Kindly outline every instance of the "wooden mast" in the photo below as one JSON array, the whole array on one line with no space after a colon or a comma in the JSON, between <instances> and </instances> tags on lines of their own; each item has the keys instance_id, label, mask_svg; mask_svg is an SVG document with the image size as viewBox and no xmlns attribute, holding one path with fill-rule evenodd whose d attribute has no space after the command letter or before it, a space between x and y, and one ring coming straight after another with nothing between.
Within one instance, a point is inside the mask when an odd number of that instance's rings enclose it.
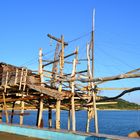
<instances>
[{"instance_id":1,"label":"wooden mast","mask_svg":"<svg viewBox=\"0 0 140 140\"><path fill-rule=\"evenodd\" d=\"M63 75L64 61L64 46L65 48L64 41L64 37L62 34L61 39L61 47L60 62L60 77L64 76ZM61 100L60 99L56 101L56 129L60 129L60 114ZM63 91L62 90L62 81L60 81L58 89L59 92Z\"/></svg>"},{"instance_id":2,"label":"wooden mast","mask_svg":"<svg viewBox=\"0 0 140 140\"><path fill-rule=\"evenodd\" d=\"M92 25L92 78L94 78L94 38L95 24L95 9L93 10ZM94 90L93 93L93 100L94 114L94 118L95 128L95 132L98 133L98 119L96 105L96 94ZM92 82L91 85L92 83L92 88L95 86Z\"/></svg>"}]
</instances>

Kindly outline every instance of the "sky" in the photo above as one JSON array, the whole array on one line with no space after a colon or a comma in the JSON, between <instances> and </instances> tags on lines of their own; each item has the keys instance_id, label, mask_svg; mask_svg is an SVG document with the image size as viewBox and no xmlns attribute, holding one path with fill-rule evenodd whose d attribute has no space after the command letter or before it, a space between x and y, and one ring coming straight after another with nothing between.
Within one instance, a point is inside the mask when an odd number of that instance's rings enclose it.
<instances>
[{"instance_id":1,"label":"sky","mask_svg":"<svg viewBox=\"0 0 140 140\"><path fill-rule=\"evenodd\" d=\"M47 36L48 33L59 38L60 38L63 33L66 42L69 42L69 45L66 49L65 54L68 54L75 50L78 45L79 49L79 59L85 58L86 54L86 44L89 43L92 24L92 12L95 7L96 12L95 21L95 77L110 76L120 74L140 67L139 63L140 53L140 41L139 37L140 29L140 7L140 0L58 0L0 0L0 61L19 66L25 66L31 69L38 69L38 54L39 48L43 48L43 53L46 54L45 59L51 59L53 56L53 52L55 48L55 42L50 43L50 40ZM99 86L102 87L135 87L139 86L140 82L140 78L136 79L132 79L110 82ZM123 98L129 101L140 103L140 92L134 92L126 95ZM122 91L102 91L100 95L114 96L120 93ZM85 68L79 65L79 69L83 69ZM66 68L67 71L70 70Z\"/></svg>"}]
</instances>

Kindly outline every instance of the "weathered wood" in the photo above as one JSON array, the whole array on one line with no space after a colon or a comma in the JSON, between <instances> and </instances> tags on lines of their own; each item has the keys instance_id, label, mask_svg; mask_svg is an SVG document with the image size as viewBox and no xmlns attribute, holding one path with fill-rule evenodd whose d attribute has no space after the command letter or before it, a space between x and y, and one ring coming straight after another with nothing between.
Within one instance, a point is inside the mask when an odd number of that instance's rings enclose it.
<instances>
[{"instance_id":1,"label":"weathered wood","mask_svg":"<svg viewBox=\"0 0 140 140\"><path fill-rule=\"evenodd\" d=\"M51 108L49 103L48 114L48 127L51 128L52 128L52 108Z\"/></svg>"},{"instance_id":2,"label":"weathered wood","mask_svg":"<svg viewBox=\"0 0 140 140\"><path fill-rule=\"evenodd\" d=\"M2 123L2 110L3 112L2 108L2 104L0 104L0 123Z\"/></svg>"},{"instance_id":3,"label":"weathered wood","mask_svg":"<svg viewBox=\"0 0 140 140\"><path fill-rule=\"evenodd\" d=\"M59 59L56 60L43 65L44 68L46 66L52 64L59 61ZM66 56L64 56L64 58L62 59L67 58L76 54L78 52L74 52Z\"/></svg>"},{"instance_id":4,"label":"weathered wood","mask_svg":"<svg viewBox=\"0 0 140 140\"><path fill-rule=\"evenodd\" d=\"M4 88L4 92L6 92L8 80L9 72L7 70L6 75L6 76L5 80L6 78Z\"/></svg>"},{"instance_id":5,"label":"weathered wood","mask_svg":"<svg viewBox=\"0 0 140 140\"><path fill-rule=\"evenodd\" d=\"M21 84L23 84L23 91L25 91L26 84L27 74L27 69L24 71L23 69L23 73L22 80L20 80L24 82L22 83L21 81ZM25 113L24 112L25 104L23 100L21 102L21 110L20 121L20 125L23 125L23 117L25 116L21 115ZM22 91L22 99L24 95L23 96L24 93Z\"/></svg>"},{"instance_id":6,"label":"weathered wood","mask_svg":"<svg viewBox=\"0 0 140 140\"><path fill-rule=\"evenodd\" d=\"M86 70L81 70L83 71L79 71L74 74L77 74L84 73L88 71ZM71 74L70 72L69 74L65 74L64 76L72 75Z\"/></svg>"},{"instance_id":7,"label":"weathered wood","mask_svg":"<svg viewBox=\"0 0 140 140\"><path fill-rule=\"evenodd\" d=\"M70 130L71 118L71 109L69 109L68 112L68 130Z\"/></svg>"},{"instance_id":8,"label":"weathered wood","mask_svg":"<svg viewBox=\"0 0 140 140\"><path fill-rule=\"evenodd\" d=\"M60 129L60 111L61 113L60 109L61 105L61 100L57 100L56 103L56 129Z\"/></svg>"},{"instance_id":9,"label":"weathered wood","mask_svg":"<svg viewBox=\"0 0 140 140\"><path fill-rule=\"evenodd\" d=\"M31 97L33 96L29 96L22 98L23 97L19 98L7 98L4 100L8 103L9 102L21 101L25 101L38 100L40 97L35 96ZM0 103L3 103L3 99L0 99ZM45 96L42 97L43 99L44 97ZM45 98L47 98L46 96Z\"/></svg>"},{"instance_id":10,"label":"weathered wood","mask_svg":"<svg viewBox=\"0 0 140 140\"><path fill-rule=\"evenodd\" d=\"M20 125L23 125L23 115L22 115L24 112L24 108L25 104L24 101L21 101L21 110L20 121Z\"/></svg>"},{"instance_id":11,"label":"weathered wood","mask_svg":"<svg viewBox=\"0 0 140 140\"><path fill-rule=\"evenodd\" d=\"M49 34L47 36L52 39L60 43L62 43L66 46L69 44L66 42L62 42L62 38L60 39L57 38Z\"/></svg>"},{"instance_id":12,"label":"weathered wood","mask_svg":"<svg viewBox=\"0 0 140 140\"><path fill-rule=\"evenodd\" d=\"M94 113L94 117L95 131L97 135L98 133L98 119L96 105L96 95L95 91L92 91L93 99L93 103ZM87 44L87 55L88 63L88 67L89 79L93 78L94 75L92 75L90 65L90 53L89 44ZM91 82L91 87L93 90L95 86L93 82Z\"/></svg>"},{"instance_id":13,"label":"weathered wood","mask_svg":"<svg viewBox=\"0 0 140 140\"><path fill-rule=\"evenodd\" d=\"M23 91L25 91L26 86L27 82L26 84L28 70L27 69L24 71L23 84Z\"/></svg>"},{"instance_id":14,"label":"weathered wood","mask_svg":"<svg viewBox=\"0 0 140 140\"><path fill-rule=\"evenodd\" d=\"M6 116L6 123L9 123L8 113L7 106L5 99L5 93L3 91L3 103L4 107L3 105Z\"/></svg>"},{"instance_id":15,"label":"weathered wood","mask_svg":"<svg viewBox=\"0 0 140 140\"><path fill-rule=\"evenodd\" d=\"M61 50L59 60L60 58L59 62L60 68L60 75L62 78L63 74L64 60L64 38L65 37L61 36ZM56 129L60 129L60 114L61 110L60 112L61 108L60 109L61 105L61 100L57 100L56 103ZM58 91L61 92L62 90L62 83L60 80Z\"/></svg>"},{"instance_id":16,"label":"weathered wood","mask_svg":"<svg viewBox=\"0 0 140 140\"><path fill-rule=\"evenodd\" d=\"M22 85L23 77L24 68L22 68L20 78L19 90L21 90Z\"/></svg>"},{"instance_id":17,"label":"weathered wood","mask_svg":"<svg viewBox=\"0 0 140 140\"><path fill-rule=\"evenodd\" d=\"M15 86L17 84L18 74L18 68L16 68L16 71L14 84Z\"/></svg>"},{"instance_id":18,"label":"weathered wood","mask_svg":"<svg viewBox=\"0 0 140 140\"><path fill-rule=\"evenodd\" d=\"M110 88L97 88L97 90L125 90L132 89L129 87L130 88L126 87L121 87L123 88L116 87L112 87Z\"/></svg>"},{"instance_id":19,"label":"weathered wood","mask_svg":"<svg viewBox=\"0 0 140 140\"><path fill-rule=\"evenodd\" d=\"M92 107L90 107L92 106L88 107L87 112L87 119L86 132L89 132L90 121L93 117L94 119L94 112Z\"/></svg>"},{"instance_id":20,"label":"weathered wood","mask_svg":"<svg viewBox=\"0 0 140 140\"><path fill-rule=\"evenodd\" d=\"M52 72L51 85L52 87L56 87L56 85L54 81L56 80L56 74L58 70L57 66L58 68L58 60L57 62L53 63ZM55 62L59 57L59 51L60 47L58 43L56 46L55 52L54 59Z\"/></svg>"},{"instance_id":21,"label":"weathered wood","mask_svg":"<svg viewBox=\"0 0 140 140\"><path fill-rule=\"evenodd\" d=\"M60 91L58 90L45 87L32 85L28 85L29 88L32 89L33 89L39 92L45 94L43 95L47 95L56 99L61 100L65 98L67 98L71 97L71 93L68 91Z\"/></svg>"},{"instance_id":22,"label":"weathered wood","mask_svg":"<svg viewBox=\"0 0 140 140\"><path fill-rule=\"evenodd\" d=\"M72 94L71 101L71 106L72 120L72 130L75 131L76 131L76 124L75 111L75 104L74 100L75 90L74 84L76 83L72 82L71 85L71 90ZM77 53L73 61L73 67L71 77L74 78L76 73L76 66L78 59L78 48L77 51L76 49Z\"/></svg>"},{"instance_id":23,"label":"weathered wood","mask_svg":"<svg viewBox=\"0 0 140 140\"><path fill-rule=\"evenodd\" d=\"M79 80L82 82L95 82L93 83L98 82L105 82L110 81L123 79L132 78L140 78L140 73L135 73L137 74L122 74L114 76L107 77L103 77L95 78L93 80L93 78L89 80L90 79L73 79L69 81L71 81L76 80L80 81ZM70 80L66 80L68 81Z\"/></svg>"},{"instance_id":24,"label":"weathered wood","mask_svg":"<svg viewBox=\"0 0 140 140\"><path fill-rule=\"evenodd\" d=\"M13 123L14 111L15 106L15 102L13 102L12 106L11 119L11 125Z\"/></svg>"},{"instance_id":25,"label":"weathered wood","mask_svg":"<svg viewBox=\"0 0 140 140\"><path fill-rule=\"evenodd\" d=\"M40 127L41 125L41 121L43 118L42 119L43 109L43 100L44 99L40 98L39 105L39 107L37 115L37 126ZM43 74L43 70L42 57L42 48L40 48L39 53L39 71L38 72L40 76L41 83L45 82L44 81ZM44 85L45 84L41 84L42 88ZM42 96L43 96L43 94L39 95Z\"/></svg>"}]
</instances>

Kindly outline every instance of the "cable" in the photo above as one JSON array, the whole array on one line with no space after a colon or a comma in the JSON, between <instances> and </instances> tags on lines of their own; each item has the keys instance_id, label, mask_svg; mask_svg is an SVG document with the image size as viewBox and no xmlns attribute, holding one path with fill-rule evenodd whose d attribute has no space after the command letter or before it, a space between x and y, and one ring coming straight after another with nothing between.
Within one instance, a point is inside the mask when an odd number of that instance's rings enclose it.
<instances>
[{"instance_id":1,"label":"cable","mask_svg":"<svg viewBox=\"0 0 140 140\"><path fill-rule=\"evenodd\" d=\"M128 64L122 60L116 57L105 51L99 47L98 48L102 51L100 52L104 52L104 54L107 54L105 55L110 56L121 63L131 68L136 68Z\"/></svg>"},{"instance_id":2,"label":"cable","mask_svg":"<svg viewBox=\"0 0 140 140\"><path fill-rule=\"evenodd\" d=\"M69 41L68 42L69 44L76 41L81 39L89 35L90 33L91 35L91 31L89 32L84 34L76 38Z\"/></svg>"}]
</instances>

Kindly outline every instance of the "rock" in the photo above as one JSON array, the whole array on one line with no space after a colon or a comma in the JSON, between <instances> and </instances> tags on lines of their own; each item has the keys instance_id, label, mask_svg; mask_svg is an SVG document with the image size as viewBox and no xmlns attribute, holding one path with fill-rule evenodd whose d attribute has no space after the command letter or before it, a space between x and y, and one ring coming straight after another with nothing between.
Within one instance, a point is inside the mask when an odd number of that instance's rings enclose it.
<instances>
[{"instance_id":1,"label":"rock","mask_svg":"<svg viewBox=\"0 0 140 140\"><path fill-rule=\"evenodd\" d=\"M128 134L128 137L131 138L140 138L140 130L138 131L136 131Z\"/></svg>"}]
</instances>

